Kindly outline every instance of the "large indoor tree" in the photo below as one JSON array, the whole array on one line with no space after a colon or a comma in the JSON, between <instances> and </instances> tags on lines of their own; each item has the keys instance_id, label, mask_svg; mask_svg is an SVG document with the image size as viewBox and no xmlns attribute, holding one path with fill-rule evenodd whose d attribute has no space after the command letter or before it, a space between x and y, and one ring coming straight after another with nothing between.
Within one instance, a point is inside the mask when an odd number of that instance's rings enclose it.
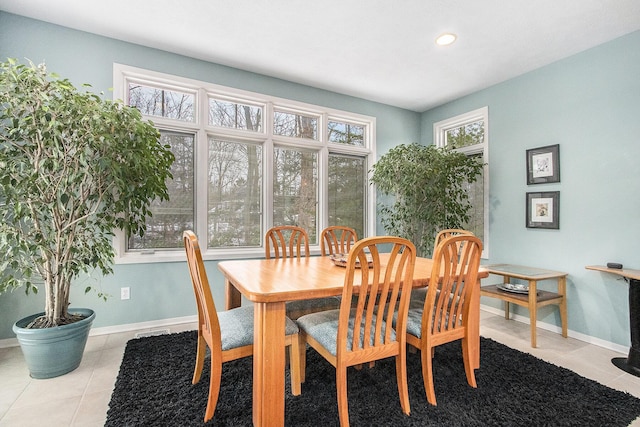
<instances>
[{"instance_id":1,"label":"large indoor tree","mask_svg":"<svg viewBox=\"0 0 640 427\"><path fill-rule=\"evenodd\" d=\"M36 320L34 327L51 327L76 321L75 316L68 312L71 284L79 275L97 270L103 274L111 273L115 254L113 244L114 229L122 229L127 236L144 234L150 205L155 199L168 199L166 181L171 178L170 170L174 157L169 148L161 143L158 132L150 121L143 120L139 111L86 90L79 90L68 80L49 73L44 65L23 64L12 59L0 64L0 231L0 293L24 286L27 293L44 289L45 299L44 316Z\"/></svg>"},{"instance_id":2,"label":"large indoor tree","mask_svg":"<svg viewBox=\"0 0 640 427\"><path fill-rule=\"evenodd\" d=\"M467 186L475 181L482 172L483 164L475 158L453 150L430 145L426 146L413 143L394 146L373 165L371 181L383 196L379 204L382 225L388 233L407 238L415 244L420 256L427 256L432 253L435 236L440 229L462 228L469 219L469 211L471 207Z\"/></svg>"}]
</instances>

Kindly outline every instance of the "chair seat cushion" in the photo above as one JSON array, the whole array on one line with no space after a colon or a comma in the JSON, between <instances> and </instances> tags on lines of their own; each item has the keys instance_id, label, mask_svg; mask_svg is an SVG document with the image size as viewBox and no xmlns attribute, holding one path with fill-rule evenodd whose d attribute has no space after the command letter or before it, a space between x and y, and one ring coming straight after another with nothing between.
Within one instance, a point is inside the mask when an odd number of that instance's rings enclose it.
<instances>
[{"instance_id":1,"label":"chair seat cushion","mask_svg":"<svg viewBox=\"0 0 640 427\"><path fill-rule=\"evenodd\" d=\"M225 311L221 311L217 313L220 325L222 349L223 351L244 346L253 344L254 338L254 306L246 306ZM299 330L295 322L287 317L285 320L285 335L297 334Z\"/></svg>"},{"instance_id":2,"label":"chair seat cushion","mask_svg":"<svg viewBox=\"0 0 640 427\"><path fill-rule=\"evenodd\" d=\"M412 303L415 301L423 303L425 301L428 289L427 287L423 287L423 288L412 289L411 292L410 300Z\"/></svg>"},{"instance_id":3,"label":"chair seat cushion","mask_svg":"<svg viewBox=\"0 0 640 427\"><path fill-rule=\"evenodd\" d=\"M420 307L415 307L413 303L410 306L408 313L406 327L407 334L413 335L418 338L421 338L421 333L423 309L423 305L420 305ZM395 322L395 315L394 317L394 324Z\"/></svg>"},{"instance_id":4,"label":"chair seat cushion","mask_svg":"<svg viewBox=\"0 0 640 427\"><path fill-rule=\"evenodd\" d=\"M409 308L408 313L406 327L406 333L412 335L418 338L422 338L422 318L423 314L424 304L417 301L412 301ZM447 324L449 320L449 314L445 312L444 319L439 320L445 324ZM397 312L394 316L394 327L396 322L397 316ZM436 329L439 329L442 323L438 324Z\"/></svg>"},{"instance_id":5,"label":"chair seat cushion","mask_svg":"<svg viewBox=\"0 0 640 427\"><path fill-rule=\"evenodd\" d=\"M296 319L304 315L320 311L339 309L340 305L340 297L329 297L310 299L291 301L286 303L286 314L293 319Z\"/></svg>"},{"instance_id":6,"label":"chair seat cushion","mask_svg":"<svg viewBox=\"0 0 640 427\"><path fill-rule=\"evenodd\" d=\"M337 356L337 334L340 309L337 310L331 310L310 314L300 317L297 321L300 328L307 334L316 340L334 356ZM349 321L349 329L347 335L347 349L352 348L355 318L353 316L356 310L352 310L352 316ZM375 320L372 325L372 329L369 342L373 345L374 340ZM391 341L396 339L395 330L391 330ZM381 334L385 334L386 325L382 325ZM361 333L361 345L363 341L363 333Z\"/></svg>"}]
</instances>

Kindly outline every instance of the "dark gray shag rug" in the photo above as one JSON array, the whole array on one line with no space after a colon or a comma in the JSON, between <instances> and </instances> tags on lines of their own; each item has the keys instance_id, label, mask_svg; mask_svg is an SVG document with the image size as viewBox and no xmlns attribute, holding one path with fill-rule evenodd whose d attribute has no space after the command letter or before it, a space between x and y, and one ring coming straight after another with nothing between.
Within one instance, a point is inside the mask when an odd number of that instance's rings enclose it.
<instances>
[{"instance_id":1,"label":"dark gray shag rug","mask_svg":"<svg viewBox=\"0 0 640 427\"><path fill-rule=\"evenodd\" d=\"M348 395L351 426L628 426L640 413L640 400L627 393L614 390L570 371L505 346L490 339L481 338L481 368L476 371L477 389L469 387L466 381L459 342L437 347L434 362L435 387L438 405L434 407L427 403L422 380L419 354L407 354L411 416L405 416L401 411L397 392L394 360L388 359L377 363L373 369L348 370ZM191 385L195 357L196 331L134 339L128 342L108 410L106 427L136 426L202 426L206 406L209 377L208 358L200 384ZM301 396L292 396L287 377L285 422L287 426L338 426L335 380L335 369L313 350L309 349L306 378ZM250 426L252 422L252 357L224 364L220 396L214 417L207 425L234 426Z\"/></svg>"}]
</instances>

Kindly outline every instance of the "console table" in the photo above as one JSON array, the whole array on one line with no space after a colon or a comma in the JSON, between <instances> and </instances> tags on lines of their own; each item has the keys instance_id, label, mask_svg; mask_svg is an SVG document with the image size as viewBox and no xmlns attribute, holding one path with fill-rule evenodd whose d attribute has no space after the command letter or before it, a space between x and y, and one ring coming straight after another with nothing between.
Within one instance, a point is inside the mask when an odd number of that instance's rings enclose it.
<instances>
[{"instance_id":1,"label":"console table","mask_svg":"<svg viewBox=\"0 0 640 427\"><path fill-rule=\"evenodd\" d=\"M537 347L536 338L537 308L552 304L559 306L562 328L562 336L567 338L567 313L566 290L566 277L568 273L510 264L482 265L489 273L503 276L503 283L508 284L512 278L522 279L528 281L528 293L516 293L500 289L498 285L482 286L480 295L504 300L505 319L510 319L510 303L525 307L529 310L531 334L531 347ZM537 281L557 279L557 292L551 292L537 289Z\"/></svg>"},{"instance_id":2,"label":"console table","mask_svg":"<svg viewBox=\"0 0 640 427\"><path fill-rule=\"evenodd\" d=\"M640 377L640 270L626 269L614 269L596 265L594 266L586 266L586 269L600 271L609 273L623 277L629 281L629 316L630 324L631 346L627 357L618 357L612 359L612 363L619 368L635 376Z\"/></svg>"}]
</instances>

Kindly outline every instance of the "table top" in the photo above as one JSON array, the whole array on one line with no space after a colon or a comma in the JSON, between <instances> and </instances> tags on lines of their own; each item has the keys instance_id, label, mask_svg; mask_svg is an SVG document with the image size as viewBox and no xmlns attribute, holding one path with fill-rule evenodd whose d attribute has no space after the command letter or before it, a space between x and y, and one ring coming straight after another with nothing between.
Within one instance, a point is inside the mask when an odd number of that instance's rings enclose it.
<instances>
[{"instance_id":1,"label":"table top","mask_svg":"<svg viewBox=\"0 0 640 427\"><path fill-rule=\"evenodd\" d=\"M346 268L334 265L329 256L322 257L313 257L223 261L219 263L218 267L229 281L249 300L255 302L269 302L288 301L339 295L343 290ZM431 259L417 257L414 271L414 287L422 287L427 286L430 278L433 263ZM385 262L389 254L381 254L381 262ZM487 277L488 273L483 270L479 277Z\"/></svg>"},{"instance_id":2,"label":"table top","mask_svg":"<svg viewBox=\"0 0 640 427\"><path fill-rule=\"evenodd\" d=\"M300 299L317 298L342 294L346 269L335 265L329 256L323 257L311 257L224 261L219 263L218 267L240 292L250 301L259 302L290 301ZM426 286L430 277L432 261L421 257L416 263L414 271L414 286ZM386 254L381 254L382 263L387 258Z\"/></svg>"},{"instance_id":3,"label":"table top","mask_svg":"<svg viewBox=\"0 0 640 427\"><path fill-rule=\"evenodd\" d=\"M482 265L482 268L486 269L490 274L495 274L527 280L543 280L557 278L567 276L568 273L532 267L509 264L494 264L492 265Z\"/></svg>"},{"instance_id":4,"label":"table top","mask_svg":"<svg viewBox=\"0 0 640 427\"><path fill-rule=\"evenodd\" d=\"M640 270L630 269L614 269L599 265L592 265L584 267L587 269L605 272L610 273L621 276L636 280L640 280Z\"/></svg>"}]
</instances>

